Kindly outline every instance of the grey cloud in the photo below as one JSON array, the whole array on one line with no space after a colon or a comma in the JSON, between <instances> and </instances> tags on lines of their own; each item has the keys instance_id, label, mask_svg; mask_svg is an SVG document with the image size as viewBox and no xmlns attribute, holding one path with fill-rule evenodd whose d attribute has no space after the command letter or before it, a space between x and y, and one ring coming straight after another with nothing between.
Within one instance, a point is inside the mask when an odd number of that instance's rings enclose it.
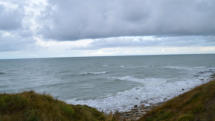
<instances>
[{"instance_id":1,"label":"grey cloud","mask_svg":"<svg viewBox=\"0 0 215 121\"><path fill-rule=\"evenodd\" d=\"M0 30L7 30L5 31L20 29L22 26L22 22L24 15L23 6L21 6L17 4L14 5L17 5L17 8L11 9L13 8L6 8L8 7L0 4Z\"/></svg>"},{"instance_id":2,"label":"grey cloud","mask_svg":"<svg viewBox=\"0 0 215 121\"><path fill-rule=\"evenodd\" d=\"M93 39L91 43L88 46L74 47L71 49L84 49L88 50L89 49L91 50L105 48L114 48L121 47L119 48L128 47L134 47L132 48L139 47L208 47L215 46L215 36L174 36L158 37L160 36L148 37L144 36L144 37L139 36L135 37L120 37Z\"/></svg>"},{"instance_id":3,"label":"grey cloud","mask_svg":"<svg viewBox=\"0 0 215 121\"><path fill-rule=\"evenodd\" d=\"M150 35L162 35L160 36L173 35L215 35L215 1L213 0L168 0L100 0L64 0L66 1L58 0L49 0L50 5L41 17L39 21L42 25L42 29L38 33L44 37L53 39L62 40L73 40L85 38L100 38L104 37L125 36Z\"/></svg>"},{"instance_id":4,"label":"grey cloud","mask_svg":"<svg viewBox=\"0 0 215 121\"><path fill-rule=\"evenodd\" d=\"M19 33L15 32L11 32L10 35L5 34L5 32L0 32L0 52L10 51L14 51L25 50L25 49L34 47L34 42L33 38L29 36L25 36L25 37L23 36Z\"/></svg>"},{"instance_id":5,"label":"grey cloud","mask_svg":"<svg viewBox=\"0 0 215 121\"><path fill-rule=\"evenodd\" d=\"M11 0L3 1L0 0L0 52L13 51L25 50L27 48L33 47L35 42L35 40L33 40L33 33L27 28L23 26L23 22L25 15L24 6L25 8L25 0L19 1L15 0Z\"/></svg>"},{"instance_id":6,"label":"grey cloud","mask_svg":"<svg viewBox=\"0 0 215 121\"><path fill-rule=\"evenodd\" d=\"M86 48L76 48L79 49L95 49L113 47L138 47L161 46L215 46L215 0L63 0L48 0L48 6L41 14L35 13L40 16L30 16L31 12L26 15L24 10L25 4L25 0L21 1L13 0L8 0L5 2L9 2L18 6L16 9L8 9L3 5L0 4L0 51L10 51L25 50L25 48L36 46L33 36L44 38L44 40L50 40L48 39L67 41L88 38L94 38L93 42ZM146 40L139 38L136 42L132 39L119 39L114 37L124 36L140 36L149 35L155 36L155 41ZM38 24L38 27L35 32L29 29L33 24ZM4 36L8 31L12 36ZM112 37L112 39L103 39L106 37ZM39 4L36 8L40 8ZM161 40L156 38L162 38Z\"/></svg>"}]
</instances>

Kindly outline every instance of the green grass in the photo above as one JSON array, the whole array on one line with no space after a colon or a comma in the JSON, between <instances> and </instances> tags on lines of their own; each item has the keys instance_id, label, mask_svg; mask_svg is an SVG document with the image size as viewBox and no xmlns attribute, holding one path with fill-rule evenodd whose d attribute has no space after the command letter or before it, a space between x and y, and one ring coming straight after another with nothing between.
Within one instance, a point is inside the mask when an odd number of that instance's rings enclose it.
<instances>
[{"instance_id":1,"label":"green grass","mask_svg":"<svg viewBox=\"0 0 215 121\"><path fill-rule=\"evenodd\" d=\"M149 112L138 121L215 121L215 81L212 81L208 83L195 88L194 89L183 94L170 100L158 107L156 107Z\"/></svg>"},{"instance_id":2,"label":"green grass","mask_svg":"<svg viewBox=\"0 0 215 121\"><path fill-rule=\"evenodd\" d=\"M93 108L87 107L89 106L74 105L70 105L58 100L52 98L51 96L38 94L32 91L28 92L25 92L17 94L0 94L0 121L105 121L105 118L104 114L100 112Z\"/></svg>"}]
</instances>

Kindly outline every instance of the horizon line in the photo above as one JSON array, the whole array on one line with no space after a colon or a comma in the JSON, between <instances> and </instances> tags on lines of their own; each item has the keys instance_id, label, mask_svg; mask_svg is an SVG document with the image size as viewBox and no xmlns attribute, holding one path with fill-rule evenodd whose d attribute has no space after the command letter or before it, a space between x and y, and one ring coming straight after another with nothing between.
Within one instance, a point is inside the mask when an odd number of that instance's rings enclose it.
<instances>
[{"instance_id":1,"label":"horizon line","mask_svg":"<svg viewBox=\"0 0 215 121\"><path fill-rule=\"evenodd\" d=\"M61 56L46 57L25 57L9 58L0 58L0 60L16 60L21 59L19 60L28 59L47 59L62 58L89 58L104 57L122 57L137 56L169 56L180 55L178 56L183 55L214 55L215 53L187 53L181 54L183 53L180 53L176 54L144 54L134 55L136 54L132 55L105 55L89 56L65 56L59 57Z\"/></svg>"}]
</instances>

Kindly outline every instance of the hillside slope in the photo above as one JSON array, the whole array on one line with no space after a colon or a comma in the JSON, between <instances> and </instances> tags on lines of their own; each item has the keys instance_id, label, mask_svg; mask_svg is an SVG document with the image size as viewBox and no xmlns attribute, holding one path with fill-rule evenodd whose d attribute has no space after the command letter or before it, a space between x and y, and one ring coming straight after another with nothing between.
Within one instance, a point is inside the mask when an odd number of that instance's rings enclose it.
<instances>
[{"instance_id":1,"label":"hillside slope","mask_svg":"<svg viewBox=\"0 0 215 121\"><path fill-rule=\"evenodd\" d=\"M32 91L28 92L25 92L17 94L0 94L0 121L104 121L105 119L104 115L100 112L93 108L91 108L87 106L74 105L70 105L52 98L51 96L47 95L43 95L37 94Z\"/></svg>"},{"instance_id":2,"label":"hillside slope","mask_svg":"<svg viewBox=\"0 0 215 121\"><path fill-rule=\"evenodd\" d=\"M215 121L215 81L212 81L208 83L195 88L194 89L176 97L168 101L160 106L153 109L140 119L139 121Z\"/></svg>"}]
</instances>

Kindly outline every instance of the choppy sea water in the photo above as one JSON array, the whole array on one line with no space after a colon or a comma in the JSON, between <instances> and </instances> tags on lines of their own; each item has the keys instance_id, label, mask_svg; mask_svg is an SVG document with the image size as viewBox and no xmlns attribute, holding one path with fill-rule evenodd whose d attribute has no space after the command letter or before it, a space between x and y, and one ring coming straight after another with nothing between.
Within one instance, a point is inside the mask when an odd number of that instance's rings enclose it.
<instances>
[{"instance_id":1,"label":"choppy sea water","mask_svg":"<svg viewBox=\"0 0 215 121\"><path fill-rule=\"evenodd\" d=\"M40 93L46 93L50 94L56 98L66 101L67 103L78 104L85 104L106 112L118 110L119 111L127 111L135 105L143 104L148 105L164 101L180 94L197 86L207 82L210 80L209 76L215 72L215 55L174 55L152 56L134 56L112 57L92 57L70 58L31 59L0 60L0 93L9 93L20 92L29 90L33 90Z\"/></svg>"}]
</instances>

